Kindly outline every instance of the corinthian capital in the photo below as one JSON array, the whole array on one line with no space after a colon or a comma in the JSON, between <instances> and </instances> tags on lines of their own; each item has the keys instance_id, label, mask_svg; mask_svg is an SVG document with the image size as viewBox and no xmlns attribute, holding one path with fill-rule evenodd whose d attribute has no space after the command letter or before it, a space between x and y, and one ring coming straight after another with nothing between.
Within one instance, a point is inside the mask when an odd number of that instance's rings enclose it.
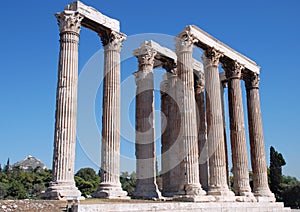
<instances>
[{"instance_id":1,"label":"corinthian capital","mask_svg":"<svg viewBox=\"0 0 300 212\"><path fill-rule=\"evenodd\" d=\"M243 78L245 82L246 89L260 88L259 87L259 83L260 81L259 74L256 73L251 71L245 71L247 72L243 73Z\"/></svg>"},{"instance_id":2,"label":"corinthian capital","mask_svg":"<svg viewBox=\"0 0 300 212\"><path fill-rule=\"evenodd\" d=\"M81 22L83 18L84 17L77 12L71 11L62 11L64 12L58 13L55 15L58 21L58 24L60 29L60 33L71 32L73 32L79 34L81 25Z\"/></svg>"},{"instance_id":3,"label":"corinthian capital","mask_svg":"<svg viewBox=\"0 0 300 212\"><path fill-rule=\"evenodd\" d=\"M150 69L152 70L153 68L155 56L157 53L154 49L146 45L141 47L136 51L136 55L138 59L139 66L139 70Z\"/></svg>"},{"instance_id":4,"label":"corinthian capital","mask_svg":"<svg viewBox=\"0 0 300 212\"><path fill-rule=\"evenodd\" d=\"M167 60L167 61L163 63L162 67L169 73L174 74L176 74L176 62L175 62L172 60Z\"/></svg>"},{"instance_id":5,"label":"corinthian capital","mask_svg":"<svg viewBox=\"0 0 300 212\"><path fill-rule=\"evenodd\" d=\"M222 66L225 71L226 77L228 79L240 79L241 77L241 73L244 68L245 67L236 61L230 60L225 60L222 62Z\"/></svg>"},{"instance_id":6,"label":"corinthian capital","mask_svg":"<svg viewBox=\"0 0 300 212\"><path fill-rule=\"evenodd\" d=\"M218 67L219 61L220 59L223 55L223 53L219 51L214 48L210 48L208 49L203 53L202 57L203 63L204 61L204 66L214 66Z\"/></svg>"},{"instance_id":7,"label":"corinthian capital","mask_svg":"<svg viewBox=\"0 0 300 212\"><path fill-rule=\"evenodd\" d=\"M196 42L196 40L192 34L188 31L184 31L175 37L176 48L176 52L191 52L193 49L194 42Z\"/></svg>"},{"instance_id":8,"label":"corinthian capital","mask_svg":"<svg viewBox=\"0 0 300 212\"><path fill-rule=\"evenodd\" d=\"M121 51L121 48L124 40L126 40L126 35L122 33L114 31L106 30L104 30L100 32L99 35L101 39L102 43L104 47L105 48L109 50Z\"/></svg>"}]
</instances>

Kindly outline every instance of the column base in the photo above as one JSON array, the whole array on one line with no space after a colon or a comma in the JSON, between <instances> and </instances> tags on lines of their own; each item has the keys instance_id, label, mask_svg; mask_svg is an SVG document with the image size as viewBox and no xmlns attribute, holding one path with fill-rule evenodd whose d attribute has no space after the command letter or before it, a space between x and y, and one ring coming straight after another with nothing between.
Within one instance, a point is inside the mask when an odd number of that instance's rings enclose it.
<instances>
[{"instance_id":1,"label":"column base","mask_svg":"<svg viewBox=\"0 0 300 212\"><path fill-rule=\"evenodd\" d=\"M105 183L100 183L98 190L93 193L92 196L95 198L115 199L130 199L129 195L128 197L126 191L122 190L121 185L113 185Z\"/></svg>"},{"instance_id":2,"label":"column base","mask_svg":"<svg viewBox=\"0 0 300 212\"><path fill-rule=\"evenodd\" d=\"M163 199L163 198L160 191L158 189L156 184L150 184L152 185L146 184L139 184L136 188L134 192L133 193L132 198L137 199L154 200Z\"/></svg>"},{"instance_id":3,"label":"column base","mask_svg":"<svg viewBox=\"0 0 300 212\"><path fill-rule=\"evenodd\" d=\"M39 196L43 199L56 200L83 200L85 199L82 195L81 197L81 193L75 185L75 183L63 182L51 182L49 188L43 193Z\"/></svg>"},{"instance_id":4,"label":"column base","mask_svg":"<svg viewBox=\"0 0 300 212\"><path fill-rule=\"evenodd\" d=\"M261 190L253 192L254 195L258 202L276 202L276 200L275 195L268 189L264 189L266 190Z\"/></svg>"},{"instance_id":5,"label":"column base","mask_svg":"<svg viewBox=\"0 0 300 212\"><path fill-rule=\"evenodd\" d=\"M257 202L257 200L252 193L252 196L235 196L235 201L238 202Z\"/></svg>"},{"instance_id":6,"label":"column base","mask_svg":"<svg viewBox=\"0 0 300 212\"><path fill-rule=\"evenodd\" d=\"M185 196L185 195L192 196L202 196L206 195L206 191L204 191L201 187L200 183L195 183L197 184L185 184L184 186L180 186L181 188L177 193L176 195Z\"/></svg>"},{"instance_id":7,"label":"column base","mask_svg":"<svg viewBox=\"0 0 300 212\"><path fill-rule=\"evenodd\" d=\"M234 202L236 200L235 195L235 194L226 187L222 188L219 187L215 188L210 187L208 193L206 194L214 196L216 199L216 201L227 202Z\"/></svg>"}]
</instances>

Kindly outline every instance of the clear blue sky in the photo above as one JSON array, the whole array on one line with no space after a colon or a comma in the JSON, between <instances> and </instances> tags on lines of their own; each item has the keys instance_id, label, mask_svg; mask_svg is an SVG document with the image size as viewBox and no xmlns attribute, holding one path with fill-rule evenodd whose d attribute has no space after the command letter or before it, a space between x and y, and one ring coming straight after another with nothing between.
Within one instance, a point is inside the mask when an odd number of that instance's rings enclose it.
<instances>
[{"instance_id":1,"label":"clear blue sky","mask_svg":"<svg viewBox=\"0 0 300 212\"><path fill-rule=\"evenodd\" d=\"M83 3L92 6L108 16L118 19L121 23L121 31L130 36L143 33L159 33L173 36L179 33L185 25L195 24L228 45L257 62L261 67L261 101L266 150L268 155L270 146L281 152L286 160L287 164L284 168L284 174L294 176L300 179L299 159L300 141L300 94L299 89L300 69L300 40L300 4L299 0L277 1L266 0L238 1L200 1L196 0L178 1L134 1L97 1L87 0ZM41 0L37 1L5 1L1 2L0 67L1 72L0 83L0 95L1 99L0 110L0 164L5 164L8 156L12 163L20 160L29 154L39 158L50 168L52 160L54 125L55 99L59 45L59 33L56 19L53 14L63 10L64 6L71 2L66 0L54 1ZM81 36L79 64L80 71L91 57L101 48L101 43L95 33L82 29ZM76 168L91 166L95 168L95 164L89 160L78 143L76 154ZM122 139L122 154L133 157L134 153L133 145ZM122 80L136 69L136 59L129 59L127 67L131 67L126 70L122 69ZM101 119L101 88L97 96L98 105L95 112L99 124ZM131 111L135 108L132 102ZM129 118L134 121L134 116Z\"/></svg>"}]
</instances>

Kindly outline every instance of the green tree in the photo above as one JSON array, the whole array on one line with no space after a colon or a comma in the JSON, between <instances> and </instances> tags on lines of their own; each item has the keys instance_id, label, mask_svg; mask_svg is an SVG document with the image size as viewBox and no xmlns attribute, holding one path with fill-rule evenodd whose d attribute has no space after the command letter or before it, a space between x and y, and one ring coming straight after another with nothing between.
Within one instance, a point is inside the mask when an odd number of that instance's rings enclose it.
<instances>
[{"instance_id":1,"label":"green tree","mask_svg":"<svg viewBox=\"0 0 300 212\"><path fill-rule=\"evenodd\" d=\"M11 182L7 191L7 199L24 199L29 198L29 193L25 188L23 184L19 181L14 180L14 181Z\"/></svg>"},{"instance_id":2,"label":"green tree","mask_svg":"<svg viewBox=\"0 0 300 212\"><path fill-rule=\"evenodd\" d=\"M0 199L4 199L7 195L7 193L9 186L7 183L0 182Z\"/></svg>"},{"instance_id":3,"label":"green tree","mask_svg":"<svg viewBox=\"0 0 300 212\"><path fill-rule=\"evenodd\" d=\"M282 199L284 203L285 206L290 207L294 209L299 209L300 207L300 182L298 181L294 181L291 183L289 183L289 186L284 186L283 188L282 195Z\"/></svg>"},{"instance_id":4,"label":"green tree","mask_svg":"<svg viewBox=\"0 0 300 212\"><path fill-rule=\"evenodd\" d=\"M75 175L75 181L76 185L81 192L83 196L88 197L94 192L97 190L99 182L100 182L100 178L92 168L81 168Z\"/></svg>"},{"instance_id":5,"label":"green tree","mask_svg":"<svg viewBox=\"0 0 300 212\"><path fill-rule=\"evenodd\" d=\"M10 170L10 160L8 157L7 163L3 170L5 173L9 172Z\"/></svg>"},{"instance_id":6,"label":"green tree","mask_svg":"<svg viewBox=\"0 0 300 212\"><path fill-rule=\"evenodd\" d=\"M133 193L135 189L136 183L136 174L137 173L133 172L129 175L129 173L127 172L122 172L120 176L120 180L122 187L122 188L125 192L126 190L128 194L130 197Z\"/></svg>"},{"instance_id":7,"label":"green tree","mask_svg":"<svg viewBox=\"0 0 300 212\"><path fill-rule=\"evenodd\" d=\"M286 165L286 163L281 153L277 152L272 145L270 148L270 187L271 191L275 194L276 199L280 201L282 200L281 195L282 189L281 185L282 179L282 166Z\"/></svg>"}]
</instances>

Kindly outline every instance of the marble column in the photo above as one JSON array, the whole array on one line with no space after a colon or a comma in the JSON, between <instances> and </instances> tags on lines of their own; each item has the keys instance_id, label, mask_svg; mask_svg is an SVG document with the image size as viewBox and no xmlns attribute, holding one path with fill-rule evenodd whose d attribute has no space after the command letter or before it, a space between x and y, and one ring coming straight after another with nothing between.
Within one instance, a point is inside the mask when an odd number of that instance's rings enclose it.
<instances>
[{"instance_id":1,"label":"marble column","mask_svg":"<svg viewBox=\"0 0 300 212\"><path fill-rule=\"evenodd\" d=\"M125 40L126 36L118 32L110 31L104 31L99 34L104 47L104 73L103 96L102 135L101 162L101 181L98 190L93 193L93 197L98 198L120 199L127 198L127 192L122 190L120 180L120 107L120 53L123 41Z\"/></svg>"},{"instance_id":2,"label":"marble column","mask_svg":"<svg viewBox=\"0 0 300 212\"><path fill-rule=\"evenodd\" d=\"M162 188L163 196L167 196L164 194L167 193L169 189L170 181L170 163L168 151L170 147L170 135L169 110L169 106L168 108L169 103L168 86L167 73L163 75L163 80L160 85L161 99L161 134L162 132L161 139L161 162L162 184Z\"/></svg>"},{"instance_id":3,"label":"marble column","mask_svg":"<svg viewBox=\"0 0 300 212\"><path fill-rule=\"evenodd\" d=\"M229 167L228 152L227 135L226 123L225 110L224 92L224 89L227 88L228 85L227 81L221 81L220 83L221 93L222 111L223 124L224 134L224 145L225 151L226 169L226 177L228 186L230 187L230 172Z\"/></svg>"},{"instance_id":4,"label":"marble column","mask_svg":"<svg viewBox=\"0 0 300 212\"><path fill-rule=\"evenodd\" d=\"M220 88L220 80L218 68L219 64L219 60L222 55L220 52L212 48L206 50L202 56L202 59L204 63L204 67L206 87L206 105L207 127L208 144L209 164L209 168L210 178L209 185L208 194L216 196L217 200L224 200L231 199L229 198L235 195L230 191L227 183L226 174L226 160L225 156L224 133L222 107Z\"/></svg>"},{"instance_id":5,"label":"marble column","mask_svg":"<svg viewBox=\"0 0 300 212\"><path fill-rule=\"evenodd\" d=\"M225 71L226 77L228 80L228 101L229 105L230 127L230 134L231 146L232 158L233 170L234 190L235 194L239 196L253 197L250 186L249 182L249 178L248 155L247 150L245 130L244 117L241 86L240 80L241 78L241 72L244 67L237 62L231 60L223 62L223 68Z\"/></svg>"},{"instance_id":6,"label":"marble column","mask_svg":"<svg viewBox=\"0 0 300 212\"><path fill-rule=\"evenodd\" d=\"M154 59L156 52L149 47L141 47L137 56L139 65L138 70L135 74L137 87L136 92L136 155L136 164L137 180L135 190L133 194L133 198L148 199L154 199L162 197L156 183L156 153L155 142L154 119L154 90L153 71Z\"/></svg>"},{"instance_id":7,"label":"marble column","mask_svg":"<svg viewBox=\"0 0 300 212\"><path fill-rule=\"evenodd\" d=\"M251 160L253 175L253 193L258 201L268 201L272 202L276 200L275 199L274 195L270 190L268 184L267 167L265 151L264 142L260 104L259 89L259 75L253 72L245 71L243 78L244 78L246 88L247 98L248 119L249 135L250 136Z\"/></svg>"},{"instance_id":8,"label":"marble column","mask_svg":"<svg viewBox=\"0 0 300 212\"><path fill-rule=\"evenodd\" d=\"M178 101L181 119L180 141L180 148L182 156L182 164L180 186L178 194L190 201L197 201L198 197L205 195L206 193L201 187L199 180L198 144L198 136L196 118L196 106L194 90L193 60L192 58L193 44L193 38L187 33L183 33L176 37L177 70L178 76L178 80L180 84Z\"/></svg>"},{"instance_id":9,"label":"marble column","mask_svg":"<svg viewBox=\"0 0 300 212\"><path fill-rule=\"evenodd\" d=\"M74 178L75 153L76 135L77 96L78 70L78 53L79 35L82 17L74 12L69 12L65 11L56 15L60 29L60 48L58 72L58 78L56 98L55 132L54 137L54 148L52 174L52 181L47 191L41 195L42 198L49 199L68 199L72 198L76 199L81 196L81 192L76 188Z\"/></svg>"},{"instance_id":10,"label":"marble column","mask_svg":"<svg viewBox=\"0 0 300 212\"><path fill-rule=\"evenodd\" d=\"M163 64L163 68L167 71L165 81L163 82L165 86L163 86L163 94L161 104L162 108L162 112L165 113L167 124L165 131L162 135L162 156L163 190L163 196L171 197L177 194L179 188L180 166L181 161L179 156L180 150L178 139L177 141L180 127L180 121L179 110L177 105L176 86L177 77L176 70L176 64L172 61L168 61Z\"/></svg>"},{"instance_id":11,"label":"marble column","mask_svg":"<svg viewBox=\"0 0 300 212\"><path fill-rule=\"evenodd\" d=\"M197 118L198 134L198 143L199 165L199 174L200 182L204 190L208 191L208 153L207 132L206 118L205 99L205 80L204 73L202 72L197 72L194 79L195 83L195 96L198 112Z\"/></svg>"}]
</instances>

